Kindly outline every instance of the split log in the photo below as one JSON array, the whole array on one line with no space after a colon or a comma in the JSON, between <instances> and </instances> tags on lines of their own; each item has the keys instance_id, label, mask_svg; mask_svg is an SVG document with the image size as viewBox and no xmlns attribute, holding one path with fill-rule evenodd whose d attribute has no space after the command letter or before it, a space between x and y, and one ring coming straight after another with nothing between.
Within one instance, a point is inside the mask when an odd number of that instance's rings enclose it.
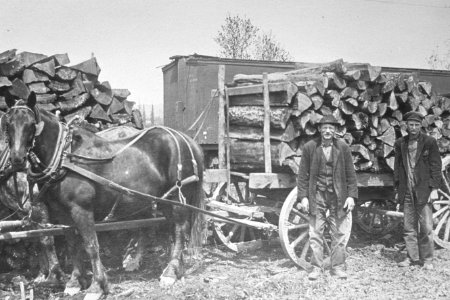
<instances>
[{"instance_id":1,"label":"split log","mask_svg":"<svg viewBox=\"0 0 450 300\"><path fill-rule=\"evenodd\" d=\"M264 170L265 165L264 156L264 146L262 141L248 141L244 140L230 139L230 161L232 170L246 170L251 171ZM283 147L281 146L282 142L271 141L271 158L272 166L274 171L279 170L282 164L281 155L281 151Z\"/></svg>"},{"instance_id":2,"label":"split log","mask_svg":"<svg viewBox=\"0 0 450 300\"><path fill-rule=\"evenodd\" d=\"M431 94L432 88L432 84L429 82L419 82L419 84L418 84L422 91L426 93L429 96L433 95Z\"/></svg>"},{"instance_id":3,"label":"split log","mask_svg":"<svg viewBox=\"0 0 450 300\"><path fill-rule=\"evenodd\" d=\"M25 69L22 75L22 78L23 82L27 84L35 82L47 82L49 79L49 77L45 74L35 70L29 69Z\"/></svg>"},{"instance_id":4,"label":"split log","mask_svg":"<svg viewBox=\"0 0 450 300\"><path fill-rule=\"evenodd\" d=\"M55 63L53 59L50 59L50 60L40 63L36 63L32 65L32 68L38 71L40 71L51 77L54 77L55 75Z\"/></svg>"},{"instance_id":5,"label":"split log","mask_svg":"<svg viewBox=\"0 0 450 300\"><path fill-rule=\"evenodd\" d=\"M111 120L104 109L102 108L100 104L96 104L92 109L92 110L89 115L90 118L95 119L101 120L110 123L111 121Z\"/></svg>"},{"instance_id":6,"label":"split log","mask_svg":"<svg viewBox=\"0 0 450 300\"><path fill-rule=\"evenodd\" d=\"M354 106L353 106L346 102L342 101L341 100L339 107L339 108L345 115L349 115L353 114L354 110Z\"/></svg>"},{"instance_id":7,"label":"split log","mask_svg":"<svg viewBox=\"0 0 450 300\"><path fill-rule=\"evenodd\" d=\"M229 110L229 120L230 124L247 126L258 127L262 127L264 123L264 107L258 106L232 106ZM286 128L286 124L289 119L291 115L292 110L288 108L281 107L271 108L271 127L284 129Z\"/></svg>"},{"instance_id":8,"label":"split log","mask_svg":"<svg viewBox=\"0 0 450 300\"><path fill-rule=\"evenodd\" d=\"M79 64L70 67L73 69L78 70L86 74L95 75L93 76L98 76L100 72L100 69L97 63L97 61L95 57L92 58Z\"/></svg>"},{"instance_id":9,"label":"split log","mask_svg":"<svg viewBox=\"0 0 450 300\"><path fill-rule=\"evenodd\" d=\"M74 80L77 76L77 71L71 68L67 67L61 67L57 69L56 74L55 74L58 79L65 81L70 81Z\"/></svg>"},{"instance_id":10,"label":"split log","mask_svg":"<svg viewBox=\"0 0 450 300\"><path fill-rule=\"evenodd\" d=\"M392 111L396 111L398 108L399 107L398 104L394 91L391 91L390 94L389 99L388 106Z\"/></svg>"},{"instance_id":11,"label":"split log","mask_svg":"<svg viewBox=\"0 0 450 300\"><path fill-rule=\"evenodd\" d=\"M358 112L354 114L352 114L352 120L354 121L356 129L359 130L363 129L368 127L369 118L368 115L367 115L362 112Z\"/></svg>"},{"instance_id":12,"label":"split log","mask_svg":"<svg viewBox=\"0 0 450 300\"><path fill-rule=\"evenodd\" d=\"M110 94L103 92L101 92L98 88L94 88L94 89L90 91L90 93L95 100L100 104L107 106L111 104L112 100L112 93Z\"/></svg>"},{"instance_id":13,"label":"split log","mask_svg":"<svg viewBox=\"0 0 450 300\"><path fill-rule=\"evenodd\" d=\"M369 152L367 148L360 144L355 144L350 146L352 153L356 153L362 157L362 158L366 160L370 160L370 157Z\"/></svg>"},{"instance_id":14,"label":"split log","mask_svg":"<svg viewBox=\"0 0 450 300\"><path fill-rule=\"evenodd\" d=\"M54 103L56 101L57 97L57 95L55 94L38 94L36 95L37 101L37 103L43 104Z\"/></svg>"},{"instance_id":15,"label":"split log","mask_svg":"<svg viewBox=\"0 0 450 300\"><path fill-rule=\"evenodd\" d=\"M118 113L124 110L124 105L121 101L116 98L114 95L111 103L108 109L108 115L110 115Z\"/></svg>"},{"instance_id":16,"label":"split log","mask_svg":"<svg viewBox=\"0 0 450 300\"><path fill-rule=\"evenodd\" d=\"M346 81L342 78L338 76L334 73L326 73L326 75L328 79L328 84L329 88L333 89L337 89L341 90L345 88L346 86Z\"/></svg>"},{"instance_id":17,"label":"split log","mask_svg":"<svg viewBox=\"0 0 450 300\"><path fill-rule=\"evenodd\" d=\"M37 94L44 94L50 91L50 89L42 82L33 82L35 83L28 84L28 89L29 87L30 92L34 92Z\"/></svg>"},{"instance_id":18,"label":"split log","mask_svg":"<svg viewBox=\"0 0 450 300\"><path fill-rule=\"evenodd\" d=\"M121 100L125 100L127 97L131 95L130 91L127 89L112 89L113 95L114 96L119 99ZM270 87L269 90L270 92Z\"/></svg>"},{"instance_id":19,"label":"split log","mask_svg":"<svg viewBox=\"0 0 450 300\"><path fill-rule=\"evenodd\" d=\"M386 130L384 131L382 135L378 136L377 139L390 146L393 147L396 139L395 132L395 130L393 126L391 126Z\"/></svg>"},{"instance_id":20,"label":"split log","mask_svg":"<svg viewBox=\"0 0 450 300\"><path fill-rule=\"evenodd\" d=\"M92 107L90 106L86 106L79 109L72 113L68 114L64 116L64 120L67 122L70 122L75 116L79 116L81 120L85 120L92 110Z\"/></svg>"},{"instance_id":21,"label":"split log","mask_svg":"<svg viewBox=\"0 0 450 300\"><path fill-rule=\"evenodd\" d=\"M0 88L4 87L8 87L12 86L12 82L6 77L1 76L0 79Z\"/></svg>"},{"instance_id":22,"label":"split log","mask_svg":"<svg viewBox=\"0 0 450 300\"><path fill-rule=\"evenodd\" d=\"M341 99L352 98L357 99L359 95L358 91L354 88L350 87L346 87L341 91L340 96Z\"/></svg>"},{"instance_id":23,"label":"split log","mask_svg":"<svg viewBox=\"0 0 450 300\"><path fill-rule=\"evenodd\" d=\"M30 91L26 84L21 80L21 79L17 78L12 81L12 85L8 88L10 94L17 97L21 99L27 99L30 93Z\"/></svg>"},{"instance_id":24,"label":"split log","mask_svg":"<svg viewBox=\"0 0 450 300\"><path fill-rule=\"evenodd\" d=\"M293 110L294 110L292 114L295 116L299 116L300 115L305 111L311 107L312 103L311 99L305 94L298 92L295 97L293 104Z\"/></svg>"},{"instance_id":25,"label":"split log","mask_svg":"<svg viewBox=\"0 0 450 300\"><path fill-rule=\"evenodd\" d=\"M70 84L66 82L63 82L54 80L50 80L48 86L52 92L66 92L70 90L71 88Z\"/></svg>"},{"instance_id":26,"label":"split log","mask_svg":"<svg viewBox=\"0 0 450 300\"><path fill-rule=\"evenodd\" d=\"M311 95L311 100L313 104L314 109L317 110L321 108L324 101L324 100L320 95L316 94L312 96Z\"/></svg>"},{"instance_id":27,"label":"split log","mask_svg":"<svg viewBox=\"0 0 450 300\"><path fill-rule=\"evenodd\" d=\"M83 93L83 94L76 96L72 99L62 102L58 102L57 104L57 108L63 112L69 112L74 110L84 105L89 98L89 94L87 93Z\"/></svg>"},{"instance_id":28,"label":"split log","mask_svg":"<svg viewBox=\"0 0 450 300\"><path fill-rule=\"evenodd\" d=\"M337 108L338 107L339 107L341 101L340 100L340 93L338 91L334 90L328 90L327 94L329 98L332 98L331 105Z\"/></svg>"}]
</instances>

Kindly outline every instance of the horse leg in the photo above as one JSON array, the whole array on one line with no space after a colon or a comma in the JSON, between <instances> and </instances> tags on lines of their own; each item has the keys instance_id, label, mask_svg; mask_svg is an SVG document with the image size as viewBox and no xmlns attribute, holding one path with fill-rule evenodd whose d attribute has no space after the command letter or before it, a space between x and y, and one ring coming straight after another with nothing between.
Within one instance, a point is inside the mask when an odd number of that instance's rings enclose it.
<instances>
[{"instance_id":1,"label":"horse leg","mask_svg":"<svg viewBox=\"0 0 450 300\"><path fill-rule=\"evenodd\" d=\"M183 208L176 207L173 209L174 229L174 238L175 240L172 247L170 260L167 266L164 270L160 278L160 286L169 286L175 283L177 279L181 278L184 272L183 267L183 262L182 251L184 247L186 234L189 227L188 219L189 211Z\"/></svg>"},{"instance_id":2,"label":"horse leg","mask_svg":"<svg viewBox=\"0 0 450 300\"><path fill-rule=\"evenodd\" d=\"M93 212L78 206L71 210L71 215L83 240L85 249L91 261L93 275L93 279L91 284L86 293L95 295L100 294L108 294L109 290L107 277L99 255L99 245L97 235L95 231L95 224Z\"/></svg>"},{"instance_id":3,"label":"horse leg","mask_svg":"<svg viewBox=\"0 0 450 300\"><path fill-rule=\"evenodd\" d=\"M81 245L82 241L79 235L72 232L66 234L66 238L69 255L72 261L72 269L71 276L69 280L66 284L64 293L72 296L76 294L87 287L86 272L83 262L83 254Z\"/></svg>"},{"instance_id":4,"label":"horse leg","mask_svg":"<svg viewBox=\"0 0 450 300\"><path fill-rule=\"evenodd\" d=\"M144 251L148 243L147 230L141 228L138 233L138 238L133 237L130 241L125 253L123 263L123 268L127 271L133 271L138 270L141 264L143 259Z\"/></svg>"},{"instance_id":5,"label":"horse leg","mask_svg":"<svg viewBox=\"0 0 450 300\"><path fill-rule=\"evenodd\" d=\"M59 263L56 253L53 236L44 236L39 239L40 249L41 250L39 254L40 258L40 273L35 280L36 283L47 285L59 285L64 283L64 274ZM49 219L48 208L43 202L39 202L32 205L31 217L33 221L37 222L42 224L49 223ZM39 229L41 226L37 225L35 229ZM45 274L47 275L45 278Z\"/></svg>"}]
</instances>

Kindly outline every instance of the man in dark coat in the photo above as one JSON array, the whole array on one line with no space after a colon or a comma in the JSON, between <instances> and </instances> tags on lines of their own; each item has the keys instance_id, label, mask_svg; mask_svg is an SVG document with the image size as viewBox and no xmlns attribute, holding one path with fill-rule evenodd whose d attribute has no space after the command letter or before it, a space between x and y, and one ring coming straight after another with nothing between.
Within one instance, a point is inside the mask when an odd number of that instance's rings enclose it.
<instances>
[{"instance_id":1,"label":"man in dark coat","mask_svg":"<svg viewBox=\"0 0 450 300\"><path fill-rule=\"evenodd\" d=\"M309 231L312 252L311 263L313 267L308 276L310 280L316 280L321 275L323 268L323 237L325 222L330 224L332 242L331 249L331 274L341 278L346 278L345 267L346 247L352 224L351 212L355 205L355 201L358 195L356 175L350 148L343 140L338 139L334 136L338 121L330 114L322 118L319 123L320 138L310 141L304 145L298 176L298 206L302 211L310 214ZM329 211L329 215L327 219L327 211Z\"/></svg>"},{"instance_id":2,"label":"man in dark coat","mask_svg":"<svg viewBox=\"0 0 450 300\"><path fill-rule=\"evenodd\" d=\"M404 237L407 253L407 258L398 264L401 267L406 267L410 265L423 264L426 269L434 269L432 264L434 248L433 232L432 201L438 198L437 190L441 187L443 180L441 170L442 164L438 146L435 139L421 132L422 120L422 115L416 112L410 112L404 115L407 126L408 135L400 138L396 141L394 147L395 153L394 176L394 182L397 193L399 206L404 205Z\"/></svg>"}]
</instances>

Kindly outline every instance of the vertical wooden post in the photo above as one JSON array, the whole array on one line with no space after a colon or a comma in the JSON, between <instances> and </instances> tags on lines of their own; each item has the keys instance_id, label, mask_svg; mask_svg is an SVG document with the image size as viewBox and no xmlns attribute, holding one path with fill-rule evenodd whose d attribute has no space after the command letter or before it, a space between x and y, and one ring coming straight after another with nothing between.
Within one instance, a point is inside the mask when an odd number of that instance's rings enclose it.
<instances>
[{"instance_id":1,"label":"vertical wooden post","mask_svg":"<svg viewBox=\"0 0 450 300\"><path fill-rule=\"evenodd\" d=\"M219 65L218 76L218 88L219 100L218 123L218 151L219 169L226 169L226 160L225 139L226 124L225 117L225 107L226 105L224 89L225 87L225 65Z\"/></svg>"},{"instance_id":2,"label":"vertical wooden post","mask_svg":"<svg viewBox=\"0 0 450 300\"><path fill-rule=\"evenodd\" d=\"M263 130L264 136L264 150L265 172L267 173L272 173L271 155L270 140L270 114L271 116L270 107L269 91L268 84L268 75L265 71L263 74L263 88L264 110L264 126Z\"/></svg>"}]
</instances>

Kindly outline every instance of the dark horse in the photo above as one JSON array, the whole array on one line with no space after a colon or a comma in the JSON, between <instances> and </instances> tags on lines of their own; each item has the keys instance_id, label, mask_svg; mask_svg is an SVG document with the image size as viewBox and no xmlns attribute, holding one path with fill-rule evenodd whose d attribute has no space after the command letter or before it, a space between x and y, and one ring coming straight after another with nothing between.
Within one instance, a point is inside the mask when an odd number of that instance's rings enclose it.
<instances>
[{"instance_id":1,"label":"dark horse","mask_svg":"<svg viewBox=\"0 0 450 300\"><path fill-rule=\"evenodd\" d=\"M63 154L68 157L62 160L82 168L95 176L87 176L62 165L52 176L43 176L52 182L39 181L42 198L49 207L51 220L62 224L75 225L81 238L85 249L91 261L93 278L87 293L98 294L108 292L108 280L99 256L99 246L94 224L112 213L116 219L137 218L136 212L141 212L141 216L150 215L151 201L143 197L131 197L95 180L96 176L100 176L123 187L146 194L160 197L170 190L174 190L169 199L202 208L204 204L202 185L203 165L202 150L193 140L182 134L166 128L155 127L141 132L139 137L133 137L112 141L108 141L82 128L74 126L65 139L61 137L62 126L55 116L36 107L36 97L33 92L25 103L22 99L18 102L8 99L8 110L4 126L7 134L11 152L11 164L16 170L25 168L28 158L31 162L31 174L42 173L42 168L49 170L55 159L55 154L64 141L69 141L71 150ZM190 229L190 249L197 249L201 248L202 214L195 213L183 206L167 204L159 205L167 220L173 225L174 242L172 246L170 260L159 280L164 285L173 283L183 274L182 253ZM70 248L74 250L72 276L65 288L78 289L85 287L84 270L74 235L66 237ZM180 180L198 174L196 181L181 186Z\"/></svg>"},{"instance_id":2,"label":"dark horse","mask_svg":"<svg viewBox=\"0 0 450 300\"><path fill-rule=\"evenodd\" d=\"M4 207L4 209L12 212L11 217L15 216L20 218L24 218L32 221L27 227L34 229L39 229L40 223L48 223L48 208L42 203L36 203L32 206L29 200L29 190L25 172L20 172L14 173L10 167L8 167L6 141L4 134L0 130L0 202ZM63 272L59 263L54 245L54 240L52 236L44 236L39 239L38 247L39 272L34 280L35 283L50 285L59 285L63 283L64 279ZM36 193L37 189L32 192Z\"/></svg>"}]
</instances>

